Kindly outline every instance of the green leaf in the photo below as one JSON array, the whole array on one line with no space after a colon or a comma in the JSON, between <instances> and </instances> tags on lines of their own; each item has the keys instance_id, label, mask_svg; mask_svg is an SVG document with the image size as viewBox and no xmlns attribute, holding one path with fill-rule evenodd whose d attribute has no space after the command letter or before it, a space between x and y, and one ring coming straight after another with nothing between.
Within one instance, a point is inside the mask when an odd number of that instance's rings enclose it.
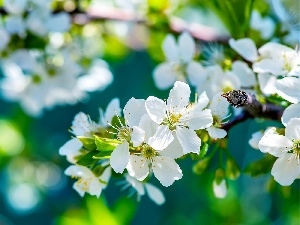
<instances>
[{"instance_id":1,"label":"green leaf","mask_svg":"<svg viewBox=\"0 0 300 225\"><path fill-rule=\"evenodd\" d=\"M95 137L95 141L97 148L98 151L111 151L115 149L121 142L115 139L102 138L97 136L93 136Z\"/></svg>"},{"instance_id":2,"label":"green leaf","mask_svg":"<svg viewBox=\"0 0 300 225\"><path fill-rule=\"evenodd\" d=\"M274 163L276 159L277 158L269 154L268 153L265 157L249 164L245 169L244 172L252 177L254 177L265 174L270 172Z\"/></svg>"},{"instance_id":3,"label":"green leaf","mask_svg":"<svg viewBox=\"0 0 300 225\"><path fill-rule=\"evenodd\" d=\"M110 151L103 151L99 152L95 155L92 157L95 159L106 159L110 158L110 156L112 152Z\"/></svg>"},{"instance_id":4,"label":"green leaf","mask_svg":"<svg viewBox=\"0 0 300 225\"><path fill-rule=\"evenodd\" d=\"M92 151L88 153L81 158L76 162L76 164L84 166L92 166L100 160L93 157L99 153L99 151L95 150L93 151Z\"/></svg>"},{"instance_id":5,"label":"green leaf","mask_svg":"<svg viewBox=\"0 0 300 225\"><path fill-rule=\"evenodd\" d=\"M95 138L90 137L78 136L77 137L82 143L85 148L89 150L96 150L97 148L97 147L95 143Z\"/></svg>"}]
</instances>

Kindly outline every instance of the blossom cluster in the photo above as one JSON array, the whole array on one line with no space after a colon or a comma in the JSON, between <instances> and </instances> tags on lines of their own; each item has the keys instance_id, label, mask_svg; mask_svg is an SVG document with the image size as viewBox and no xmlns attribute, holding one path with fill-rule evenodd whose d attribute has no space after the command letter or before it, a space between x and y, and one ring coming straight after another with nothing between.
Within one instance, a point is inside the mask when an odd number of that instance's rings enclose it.
<instances>
[{"instance_id":1,"label":"blossom cluster","mask_svg":"<svg viewBox=\"0 0 300 225\"><path fill-rule=\"evenodd\" d=\"M6 14L2 16L0 24L0 47L1 69L3 72L4 78L0 80L0 90L4 98L9 101L19 102L24 112L31 116L41 116L44 110L62 104L73 104L84 98L88 98L88 93L106 88L113 81L113 76L109 69L107 63L93 56L88 66L84 65L83 61L84 55L80 55L74 51L74 45L67 34L72 29L71 18L69 14L65 12L53 13L51 7L52 0L45 0L41 1L33 0L4 0L3 5Z\"/></svg>"},{"instance_id":2,"label":"blossom cluster","mask_svg":"<svg viewBox=\"0 0 300 225\"><path fill-rule=\"evenodd\" d=\"M98 196L106 186L112 170L125 176L127 181L137 190L138 194L144 193L137 188L143 184L149 195L155 202L162 203L162 195L160 191L146 183L153 174L163 186L167 187L183 177L182 171L175 160L189 153L199 154L201 145L200 132L206 130L213 139L226 137L226 131L222 129L222 120L228 113L229 104L218 92L210 102L205 92L200 95L194 102L190 102L191 91L189 85L178 80L170 91L168 99L164 101L151 95L147 100L131 98L123 108L124 119L120 117L119 99L113 99L108 106L105 114L100 113L100 121L96 123L83 113L77 114L74 119L71 132L76 136L61 147L60 154L66 155L69 162L80 164L71 166L64 172L68 175L80 178L73 187L82 195L86 192ZM95 164L91 167L85 167L81 165L82 159L89 154L94 154ZM96 152L88 151L92 141L96 143ZM86 145L86 138L89 138L89 146ZM101 172L99 175L99 167L101 167Z\"/></svg>"}]
</instances>

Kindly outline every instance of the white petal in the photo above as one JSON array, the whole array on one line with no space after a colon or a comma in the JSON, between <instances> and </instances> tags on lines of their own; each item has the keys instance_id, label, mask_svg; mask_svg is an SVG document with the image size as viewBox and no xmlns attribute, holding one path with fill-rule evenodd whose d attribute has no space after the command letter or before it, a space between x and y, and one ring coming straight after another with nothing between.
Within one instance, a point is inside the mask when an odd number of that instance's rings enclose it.
<instances>
[{"instance_id":1,"label":"white petal","mask_svg":"<svg viewBox=\"0 0 300 225\"><path fill-rule=\"evenodd\" d=\"M229 44L232 49L233 49L238 53L245 59L251 62L257 60L258 56L257 49L255 44L253 40L248 38L238 39L240 40L235 40L231 38L229 41Z\"/></svg>"},{"instance_id":2,"label":"white petal","mask_svg":"<svg viewBox=\"0 0 300 225\"><path fill-rule=\"evenodd\" d=\"M159 189L153 185L148 183L146 183L145 186L145 188L148 194L149 198L153 201L158 205L162 205L165 201L165 198L161 190Z\"/></svg>"},{"instance_id":3,"label":"white petal","mask_svg":"<svg viewBox=\"0 0 300 225\"><path fill-rule=\"evenodd\" d=\"M272 58L274 59L282 57L283 54L286 53L294 52L294 49L291 48L287 46L283 45L279 43L273 42L268 42L262 46L258 49L258 51L263 58Z\"/></svg>"},{"instance_id":4,"label":"white petal","mask_svg":"<svg viewBox=\"0 0 300 225\"><path fill-rule=\"evenodd\" d=\"M176 133L179 141L183 149L184 154L191 153L191 152L199 154L200 150L201 142L201 140L193 130L183 127L177 127L176 129Z\"/></svg>"},{"instance_id":5,"label":"white petal","mask_svg":"<svg viewBox=\"0 0 300 225\"><path fill-rule=\"evenodd\" d=\"M99 197L101 194L103 188L103 184L101 184L98 178L94 178L96 179L92 179L89 184L89 191L88 191L90 195L93 195L99 198Z\"/></svg>"},{"instance_id":6,"label":"white petal","mask_svg":"<svg viewBox=\"0 0 300 225\"><path fill-rule=\"evenodd\" d=\"M129 175L126 175L125 177L127 182L135 189L140 196L141 196L145 194L144 184L143 186L142 182L139 181L135 178Z\"/></svg>"},{"instance_id":7,"label":"white petal","mask_svg":"<svg viewBox=\"0 0 300 225\"><path fill-rule=\"evenodd\" d=\"M70 166L64 171L65 175L74 177L87 178L91 178L95 177L91 171L87 168L82 166L72 165Z\"/></svg>"},{"instance_id":8,"label":"white petal","mask_svg":"<svg viewBox=\"0 0 300 225\"><path fill-rule=\"evenodd\" d=\"M277 159L272 168L271 173L274 177L275 180L280 184L284 186L286 186L291 185L296 178L299 177L300 173L300 165L298 159L297 159L295 154L289 153L288 153L283 156Z\"/></svg>"},{"instance_id":9,"label":"white petal","mask_svg":"<svg viewBox=\"0 0 300 225\"><path fill-rule=\"evenodd\" d=\"M164 125L160 125L157 130L154 136L150 138L149 139L148 144L153 148L156 150L162 150L166 148L174 139L173 135L168 126Z\"/></svg>"},{"instance_id":10,"label":"white petal","mask_svg":"<svg viewBox=\"0 0 300 225\"><path fill-rule=\"evenodd\" d=\"M90 129L91 125L90 119L85 113L81 112L80 112L76 114L72 123L72 133L77 136L87 136L92 130Z\"/></svg>"},{"instance_id":11,"label":"white petal","mask_svg":"<svg viewBox=\"0 0 300 225\"><path fill-rule=\"evenodd\" d=\"M281 120L284 125L286 126L290 119L295 118L295 117L300 118L300 103L296 104L293 104L286 108L283 113Z\"/></svg>"},{"instance_id":12,"label":"white petal","mask_svg":"<svg viewBox=\"0 0 300 225\"><path fill-rule=\"evenodd\" d=\"M139 126L139 128L143 129L145 132L145 142L148 142L149 138L155 135L156 132L159 125L152 120L148 114L145 114L141 119Z\"/></svg>"},{"instance_id":13,"label":"white petal","mask_svg":"<svg viewBox=\"0 0 300 225\"><path fill-rule=\"evenodd\" d=\"M153 76L155 84L158 89L164 90L173 86L174 82L176 81L177 75L176 71L174 71L174 70L171 63L167 62L159 64L153 71Z\"/></svg>"},{"instance_id":14,"label":"white petal","mask_svg":"<svg viewBox=\"0 0 300 225\"><path fill-rule=\"evenodd\" d=\"M258 144L260 140L263 136L263 133L260 131L256 131L258 132L253 133L251 138L248 142L251 147L255 149L259 149Z\"/></svg>"},{"instance_id":15,"label":"white petal","mask_svg":"<svg viewBox=\"0 0 300 225\"><path fill-rule=\"evenodd\" d=\"M129 175L136 178L137 180L142 181L148 176L149 172L149 161L145 158L140 156L134 155L130 155L129 163L128 164L126 168L127 168Z\"/></svg>"},{"instance_id":16,"label":"white petal","mask_svg":"<svg viewBox=\"0 0 300 225\"><path fill-rule=\"evenodd\" d=\"M260 89L264 94L268 96L268 95L275 94L276 91L275 84L277 80L278 79L274 76L270 74L258 74L258 81Z\"/></svg>"},{"instance_id":17,"label":"white petal","mask_svg":"<svg viewBox=\"0 0 300 225\"><path fill-rule=\"evenodd\" d=\"M83 146L82 142L78 139L76 138L74 138L68 141L61 147L60 146L59 153L61 155L66 155L78 152L82 147Z\"/></svg>"},{"instance_id":18,"label":"white petal","mask_svg":"<svg viewBox=\"0 0 300 225\"><path fill-rule=\"evenodd\" d=\"M207 130L209 134L209 136L210 136L215 139L217 139L224 138L227 134L227 132L223 129L217 128L212 126L208 128L207 129Z\"/></svg>"},{"instance_id":19,"label":"white petal","mask_svg":"<svg viewBox=\"0 0 300 225\"><path fill-rule=\"evenodd\" d=\"M110 160L110 164L114 171L118 173L123 173L123 172L126 167L128 163L130 154L129 151L129 145L126 141L116 147L112 153L111 156Z\"/></svg>"},{"instance_id":20,"label":"white petal","mask_svg":"<svg viewBox=\"0 0 300 225\"><path fill-rule=\"evenodd\" d=\"M106 111L104 115L104 117L100 118L101 124L104 126L108 126L108 123L106 122L111 122L113 117L117 115L120 116L121 112L120 104L120 100L117 98L113 98L109 103L106 109Z\"/></svg>"},{"instance_id":21,"label":"white petal","mask_svg":"<svg viewBox=\"0 0 300 225\"><path fill-rule=\"evenodd\" d=\"M187 66L186 70L188 78L190 82L193 86L197 86L201 83L206 79L208 74L207 75L206 71L201 64L195 61L191 61Z\"/></svg>"},{"instance_id":22,"label":"white petal","mask_svg":"<svg viewBox=\"0 0 300 225\"><path fill-rule=\"evenodd\" d=\"M174 159L178 158L184 155L186 153L183 153L183 149L176 136L176 132L175 135L175 137L173 141L163 150L159 152L160 154L160 155Z\"/></svg>"},{"instance_id":23,"label":"white petal","mask_svg":"<svg viewBox=\"0 0 300 225\"><path fill-rule=\"evenodd\" d=\"M300 101L300 78L290 77L286 77L280 80L277 80L276 85L276 93L285 99L291 102L292 103L299 103Z\"/></svg>"},{"instance_id":24,"label":"white petal","mask_svg":"<svg viewBox=\"0 0 300 225\"><path fill-rule=\"evenodd\" d=\"M132 97L126 104L123 111L126 124L130 127L134 126L138 126L140 122L141 117L145 114L147 113L145 106L145 100L143 99L136 99Z\"/></svg>"},{"instance_id":25,"label":"white petal","mask_svg":"<svg viewBox=\"0 0 300 225\"><path fill-rule=\"evenodd\" d=\"M293 140L300 141L300 118L292 118L287 124L287 126L285 130L285 136L291 140Z\"/></svg>"},{"instance_id":26,"label":"white petal","mask_svg":"<svg viewBox=\"0 0 300 225\"><path fill-rule=\"evenodd\" d=\"M180 54L181 55L181 59L185 62L187 62L191 61L195 53L195 42L191 35L189 33L185 32L183 32L179 37L178 41Z\"/></svg>"},{"instance_id":27,"label":"white petal","mask_svg":"<svg viewBox=\"0 0 300 225\"><path fill-rule=\"evenodd\" d=\"M229 108L229 104L227 100L223 97L222 97L220 92L213 97L212 102L210 106L211 111L212 115L215 115L221 118L224 118L228 113Z\"/></svg>"},{"instance_id":28,"label":"white petal","mask_svg":"<svg viewBox=\"0 0 300 225\"><path fill-rule=\"evenodd\" d=\"M250 87L255 86L256 83L256 79L254 73L245 62L239 61L235 61L232 65L232 71L239 79L241 83L242 87Z\"/></svg>"},{"instance_id":29,"label":"white petal","mask_svg":"<svg viewBox=\"0 0 300 225\"><path fill-rule=\"evenodd\" d=\"M166 105L164 101L153 96L149 96L151 97L148 97L145 103L145 107L151 119L155 122L159 124L162 122L165 117L166 107Z\"/></svg>"},{"instance_id":30,"label":"white petal","mask_svg":"<svg viewBox=\"0 0 300 225\"><path fill-rule=\"evenodd\" d=\"M189 102L189 98L191 91L189 85L185 83L180 81L176 81L173 88L170 91L169 96L167 100L167 108L169 112L178 113L180 113L185 109Z\"/></svg>"},{"instance_id":31,"label":"white petal","mask_svg":"<svg viewBox=\"0 0 300 225\"><path fill-rule=\"evenodd\" d=\"M169 34L170 35L167 35L163 42L162 46L163 50L164 53L166 57L169 62L178 62L180 60L179 57L179 50L175 40L174 36Z\"/></svg>"},{"instance_id":32,"label":"white petal","mask_svg":"<svg viewBox=\"0 0 300 225\"><path fill-rule=\"evenodd\" d=\"M196 108L195 111L201 111L208 105L209 101L209 99L205 91L201 93L198 98L197 101L196 105L194 107Z\"/></svg>"},{"instance_id":33,"label":"white petal","mask_svg":"<svg viewBox=\"0 0 300 225\"><path fill-rule=\"evenodd\" d=\"M259 142L258 146L260 150L261 151L265 153L267 152L277 157L279 157L286 153L286 151L291 149L293 144L291 140L284 136L276 134L265 134Z\"/></svg>"},{"instance_id":34,"label":"white petal","mask_svg":"<svg viewBox=\"0 0 300 225\"><path fill-rule=\"evenodd\" d=\"M80 196L83 197L85 193L85 190L82 189L81 185L79 185L78 181L73 184L73 188L77 191Z\"/></svg>"},{"instance_id":35,"label":"white petal","mask_svg":"<svg viewBox=\"0 0 300 225\"><path fill-rule=\"evenodd\" d=\"M210 109L206 109L202 111L197 111L197 108L189 113L189 115L184 115L186 116L182 118L182 120L185 119L187 120L185 124L191 129L194 130L203 129L211 126L213 122L213 118Z\"/></svg>"},{"instance_id":36,"label":"white petal","mask_svg":"<svg viewBox=\"0 0 300 225\"><path fill-rule=\"evenodd\" d=\"M153 172L155 176L160 182L163 186L167 187L173 184L174 181L182 178L182 172L180 168L176 162L175 161L175 160L170 158L161 156L158 156L153 158L152 166Z\"/></svg>"},{"instance_id":37,"label":"white petal","mask_svg":"<svg viewBox=\"0 0 300 225\"><path fill-rule=\"evenodd\" d=\"M145 139L145 131L142 129L136 126L133 126L132 129L132 131L130 135L131 137L131 142L132 142L134 147L140 146L144 141Z\"/></svg>"},{"instance_id":38,"label":"white petal","mask_svg":"<svg viewBox=\"0 0 300 225\"><path fill-rule=\"evenodd\" d=\"M282 67L282 63L281 61L277 59L272 59L266 58L254 63L253 66L253 71L257 73L270 73L276 76L280 75L284 75L286 72Z\"/></svg>"},{"instance_id":39,"label":"white petal","mask_svg":"<svg viewBox=\"0 0 300 225\"><path fill-rule=\"evenodd\" d=\"M215 180L213 182L213 189L215 197L222 199L226 197L227 193L227 188L225 179L224 181L223 179L219 185L218 186Z\"/></svg>"}]
</instances>

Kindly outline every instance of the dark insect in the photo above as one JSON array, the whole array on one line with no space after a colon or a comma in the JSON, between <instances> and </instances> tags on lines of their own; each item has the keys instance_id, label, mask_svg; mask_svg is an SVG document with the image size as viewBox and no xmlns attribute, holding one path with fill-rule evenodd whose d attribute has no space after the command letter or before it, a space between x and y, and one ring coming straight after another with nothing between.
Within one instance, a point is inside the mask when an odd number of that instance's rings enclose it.
<instances>
[{"instance_id":1,"label":"dark insect","mask_svg":"<svg viewBox=\"0 0 300 225\"><path fill-rule=\"evenodd\" d=\"M227 100L232 106L237 107L235 108L246 106L244 105L248 104L248 94L246 92L239 90L233 90L222 94L223 97L227 99Z\"/></svg>"}]
</instances>

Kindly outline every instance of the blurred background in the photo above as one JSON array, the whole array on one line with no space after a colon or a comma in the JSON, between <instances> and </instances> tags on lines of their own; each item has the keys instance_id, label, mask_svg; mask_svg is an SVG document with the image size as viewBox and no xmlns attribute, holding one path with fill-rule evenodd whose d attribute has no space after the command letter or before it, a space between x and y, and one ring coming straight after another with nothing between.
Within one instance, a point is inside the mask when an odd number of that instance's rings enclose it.
<instances>
[{"instance_id":1,"label":"blurred background","mask_svg":"<svg viewBox=\"0 0 300 225\"><path fill-rule=\"evenodd\" d=\"M122 108L131 97L146 99L150 94L166 100L169 90L160 90L156 88L152 76L153 71L157 64L165 61L161 47L162 41L169 32L177 35L184 30L189 30L196 39L199 53L204 43L226 43L229 36L244 37L246 31L240 26L236 26L241 20L232 21L232 13L250 22L250 18L241 16L250 3L264 17L269 16L274 24L274 30L281 30L282 20L272 5L271 1L243 1L235 0L230 12L216 1L176 0L163 1L145 0L93 0L75 1L71 0L61 1L56 0L51 3L52 12L64 11L68 12L73 25L62 34L57 31L46 33L41 37L27 28L28 35L10 34L10 43L5 47L11 51L1 50L1 63L5 65L8 51L9 55L18 48L16 43L25 43L22 48L35 50L39 44L38 40L46 41L40 49L52 42L60 46L53 49L59 52L67 44L69 53L86 72L94 59L103 60L107 63L105 67L113 75L98 75L103 77L103 82L97 86L97 91L91 89L86 96L71 104L62 104L46 107L37 115L33 116L27 113L17 100L12 100L2 93L0 102L0 225L93 225L141 225L177 225L212 224L233 225L237 224L258 225L300 225L300 205L299 179L294 182L292 186L282 187L274 181L269 173L258 172L257 177L252 177L248 174L242 174L236 181L229 181L228 195L223 199L216 198L213 193L212 182L218 159L214 159L207 170L201 176L193 173L194 162L188 157L178 162L183 171L184 177L168 188L162 187L156 179L150 180L162 190L166 198L166 204L158 206L144 195L139 202L136 195L130 196L128 190L122 191L120 181L113 177L108 187L99 198L87 195L82 199L72 187L74 180L64 175L64 171L69 164L64 157L58 154L58 149L72 136L69 130L75 115L81 111L91 116L96 122L99 117L99 108L105 109L110 100L116 97L120 99ZM232 128L228 135L228 148L242 170L250 163L264 157L261 152L250 147L248 142L254 132L269 126L283 126L276 122L255 119L243 122ZM17 25L7 25L7 17L13 15L8 3L0 0L1 12L1 26L5 28ZM255 27L247 30L247 34L261 42L273 37L258 38L259 31ZM299 10L299 0L283 1L284 6ZM31 8L20 12L24 20ZM3 81L7 77L3 68L0 76ZM27 1L23 1L18 1L17 6ZM88 17L81 12L89 12ZM28 39L32 40L29 46Z\"/></svg>"}]
</instances>

